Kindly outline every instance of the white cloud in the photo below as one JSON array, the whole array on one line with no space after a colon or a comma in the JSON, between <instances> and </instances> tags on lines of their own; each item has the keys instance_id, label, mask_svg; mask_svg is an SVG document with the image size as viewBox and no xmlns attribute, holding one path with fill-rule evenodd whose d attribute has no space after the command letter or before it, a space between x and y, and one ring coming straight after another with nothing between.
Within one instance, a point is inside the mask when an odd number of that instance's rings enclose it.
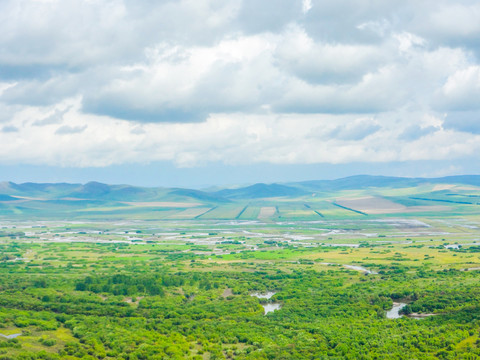
<instances>
[{"instance_id":1,"label":"white cloud","mask_svg":"<svg viewBox=\"0 0 480 360\"><path fill-rule=\"evenodd\" d=\"M380 49L370 45L354 44L342 44L322 42L317 42L306 33L305 29L295 26L290 26L278 42L275 55L279 62L281 68L306 81L312 83L332 83L354 82L359 80L367 71L372 71L381 64L385 62L385 55Z\"/></svg>"},{"instance_id":2,"label":"white cloud","mask_svg":"<svg viewBox=\"0 0 480 360\"><path fill-rule=\"evenodd\" d=\"M393 1L383 2L284 0L278 2L199 0L140 2L129 0L88 1L74 0L55 1L7 0L0 3L0 121L5 131L0 132L0 157L2 161L74 166L103 166L130 162L168 160L185 167L213 161L228 163L347 163L353 161L382 162L463 157L478 151L480 80L478 49L480 5L473 1Z\"/></svg>"},{"instance_id":3,"label":"white cloud","mask_svg":"<svg viewBox=\"0 0 480 360\"><path fill-rule=\"evenodd\" d=\"M393 36L398 40L399 44L399 50L402 52L407 52L411 50L413 46L421 46L425 45L426 41L422 38L411 33L405 32L397 34Z\"/></svg>"},{"instance_id":4,"label":"white cloud","mask_svg":"<svg viewBox=\"0 0 480 360\"><path fill-rule=\"evenodd\" d=\"M70 103L71 108L65 116L61 127L53 123L37 127L32 119L43 117L39 114L47 109L33 108L18 114L9 126L19 130L15 132L0 132L0 157L5 162L20 162L37 164L81 167L90 166L105 166L126 163L142 162L146 163L164 160L175 162L178 166L187 167L213 162L221 162L234 165L266 162L279 164L346 163L354 161L369 162L381 162L453 158L471 155L480 150L480 136L436 128L420 137L406 138L396 138L396 134L403 132L424 118L424 128L432 123L431 115L418 114L409 121L395 122L396 113L390 113L374 118L349 115L286 115L275 117L264 115L218 114L201 123L151 123L139 125L106 117L80 114L78 100ZM54 109L48 109L50 114Z\"/></svg>"},{"instance_id":5,"label":"white cloud","mask_svg":"<svg viewBox=\"0 0 480 360\"><path fill-rule=\"evenodd\" d=\"M370 21L362 23L357 26L358 29L371 31L381 36L382 37L384 37L391 28L391 26L390 22L386 19L380 19L382 20L374 21Z\"/></svg>"},{"instance_id":6,"label":"white cloud","mask_svg":"<svg viewBox=\"0 0 480 360\"><path fill-rule=\"evenodd\" d=\"M439 97L438 101L442 103L447 109L460 110L467 110L480 109L480 66L471 66L457 71L449 76L439 93Z\"/></svg>"},{"instance_id":7,"label":"white cloud","mask_svg":"<svg viewBox=\"0 0 480 360\"><path fill-rule=\"evenodd\" d=\"M480 33L480 5L477 1L472 4L450 3L440 7L429 16L430 23L427 25L431 26L442 35L465 36Z\"/></svg>"},{"instance_id":8,"label":"white cloud","mask_svg":"<svg viewBox=\"0 0 480 360\"><path fill-rule=\"evenodd\" d=\"M313 6L312 4L312 0L302 0L302 12L305 14L309 12Z\"/></svg>"}]
</instances>

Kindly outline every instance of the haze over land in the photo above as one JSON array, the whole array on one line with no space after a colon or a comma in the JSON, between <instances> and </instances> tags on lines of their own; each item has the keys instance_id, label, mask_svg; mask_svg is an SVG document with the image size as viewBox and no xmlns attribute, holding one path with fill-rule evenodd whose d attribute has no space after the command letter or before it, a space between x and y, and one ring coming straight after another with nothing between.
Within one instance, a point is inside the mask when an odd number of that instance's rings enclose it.
<instances>
[{"instance_id":1,"label":"haze over land","mask_svg":"<svg viewBox=\"0 0 480 360\"><path fill-rule=\"evenodd\" d=\"M375 176L355 176L341 179L269 184L259 183L241 187L198 190L185 188L150 188L127 185L111 185L95 182L80 184L57 183L53 184L24 183L18 184L7 182L0 183L0 219L36 220L67 219L109 220L116 219L135 220L226 220L299 221L330 220L369 217L378 218L403 216L407 217L438 216L460 216L477 214L480 202L478 192L480 185L480 176L455 176L439 178L402 178Z\"/></svg>"},{"instance_id":2,"label":"haze over land","mask_svg":"<svg viewBox=\"0 0 480 360\"><path fill-rule=\"evenodd\" d=\"M363 173L402 176L437 176L478 173L480 142L480 42L480 5L477 0L403 1L267 1L239 0L220 2L211 0L142 2L126 0L97 1L5 0L0 5L0 180L19 182L81 182L130 183L135 185L200 187L205 185L329 179Z\"/></svg>"}]
</instances>

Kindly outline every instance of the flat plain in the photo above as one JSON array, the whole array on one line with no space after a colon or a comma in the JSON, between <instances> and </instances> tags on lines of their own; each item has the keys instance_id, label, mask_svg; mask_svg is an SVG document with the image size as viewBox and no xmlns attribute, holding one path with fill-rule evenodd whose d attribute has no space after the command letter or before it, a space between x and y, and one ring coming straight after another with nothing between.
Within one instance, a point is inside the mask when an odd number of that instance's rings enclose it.
<instances>
[{"instance_id":1,"label":"flat plain","mask_svg":"<svg viewBox=\"0 0 480 360\"><path fill-rule=\"evenodd\" d=\"M285 195L286 188L275 188L281 195L256 187L263 193L246 196L244 188L229 196L191 191L162 191L161 195L117 200L111 192L86 199L88 192L74 196L52 195L53 191L26 194L27 199L5 191L6 200L0 203L0 359L384 359L476 359L480 357L480 187L460 182L373 186L298 193Z\"/></svg>"}]
</instances>

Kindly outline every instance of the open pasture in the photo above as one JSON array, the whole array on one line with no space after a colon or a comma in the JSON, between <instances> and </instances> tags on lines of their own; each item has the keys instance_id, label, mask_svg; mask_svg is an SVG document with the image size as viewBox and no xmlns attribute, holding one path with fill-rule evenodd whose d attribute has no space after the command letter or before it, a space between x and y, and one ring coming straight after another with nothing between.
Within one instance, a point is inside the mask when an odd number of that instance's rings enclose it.
<instances>
[{"instance_id":1,"label":"open pasture","mask_svg":"<svg viewBox=\"0 0 480 360\"><path fill-rule=\"evenodd\" d=\"M418 218L367 217L328 219L317 216L314 220L285 221L201 219L183 220L48 221L44 222L5 220L0 224L1 275L0 316L3 320L0 334L21 334L13 340L0 338L1 353L12 358L39 354L48 359L82 359L89 353L105 359L160 356L175 359L257 359L278 358L285 352L299 359L327 353L341 359L343 352L324 337L317 337L316 331L340 336L349 349L362 358L365 349L359 342L377 343L368 352L369 356L388 351L396 359L405 358L405 347L385 341L385 334L402 336L405 342L415 344L419 331L437 342L421 349L409 346L406 356L414 358L443 351L453 357L480 352L476 344L480 323L473 315L479 306L477 290L480 285L476 269L480 268L480 225L478 216ZM409 305L408 310L420 314L420 320L404 316L396 320L387 318L386 313L398 299ZM275 293L271 299L252 298L251 293ZM438 345L437 340L448 336L448 344ZM297 209L301 203L289 203L291 211ZM277 310L265 315L263 306ZM303 211L311 211L317 203L313 203ZM139 341L146 345L139 347L130 345Z\"/></svg>"},{"instance_id":2,"label":"open pasture","mask_svg":"<svg viewBox=\"0 0 480 360\"><path fill-rule=\"evenodd\" d=\"M198 191L148 191L159 198L119 201L109 192L107 200L37 200L0 202L0 335L0 359L93 359L314 359L474 359L480 357L480 196L476 189L426 184L415 187L408 180L403 188L349 188L349 181L344 182L341 189L315 192L306 184L307 191L282 187L257 186L252 190L269 196L244 198L252 187L209 195ZM388 317L395 304L403 304L397 319ZM271 196L273 191L292 192L296 196Z\"/></svg>"},{"instance_id":3,"label":"open pasture","mask_svg":"<svg viewBox=\"0 0 480 360\"><path fill-rule=\"evenodd\" d=\"M381 197L367 196L366 197L354 198L342 198L334 201L335 203L347 208L362 212L369 215L382 214L404 214L418 212L436 212L441 213L450 211L451 207L443 205L406 206Z\"/></svg>"}]
</instances>

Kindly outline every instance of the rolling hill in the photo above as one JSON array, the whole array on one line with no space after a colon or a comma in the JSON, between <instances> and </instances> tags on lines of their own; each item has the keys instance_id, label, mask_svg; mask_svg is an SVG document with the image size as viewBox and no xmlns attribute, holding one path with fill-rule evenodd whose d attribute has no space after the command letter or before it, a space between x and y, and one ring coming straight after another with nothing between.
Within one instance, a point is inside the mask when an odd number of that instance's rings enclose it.
<instances>
[{"instance_id":1,"label":"rolling hill","mask_svg":"<svg viewBox=\"0 0 480 360\"><path fill-rule=\"evenodd\" d=\"M127 217L133 219L227 219L314 220L320 218L347 218L353 216L387 216L395 214L430 214L440 210L459 214L480 211L480 176L472 175L435 178L408 178L360 175L340 179L266 184L260 183L242 187L217 189L207 191L179 188L152 188L127 185L112 185L94 182L84 184L52 183L27 183L17 184L10 182L0 183L0 218L16 217L29 219L42 218L75 218L106 219Z\"/></svg>"},{"instance_id":2,"label":"rolling hill","mask_svg":"<svg viewBox=\"0 0 480 360\"><path fill-rule=\"evenodd\" d=\"M267 184L259 183L250 186L234 189L226 189L215 192L215 195L231 199L256 199L261 198L284 197L296 197L308 194L307 192L297 187L278 184Z\"/></svg>"},{"instance_id":3,"label":"rolling hill","mask_svg":"<svg viewBox=\"0 0 480 360\"><path fill-rule=\"evenodd\" d=\"M211 202L225 202L238 199L255 199L279 197L298 197L311 194L313 192L323 192L375 188L404 188L430 184L446 184L476 186L480 187L480 175L451 176L438 178L410 178L378 176L361 175L331 180L325 180L293 182L283 184L277 183L269 184L259 183L243 187L222 189L213 191L205 191L192 189L174 188L151 188L126 185L110 185L92 181L85 184L53 183L27 183L17 184L10 182L0 182L0 195L7 196L17 196L29 198L52 199L62 199L67 198L124 201L154 201L169 200L180 197L184 200L190 199Z\"/></svg>"}]
</instances>

